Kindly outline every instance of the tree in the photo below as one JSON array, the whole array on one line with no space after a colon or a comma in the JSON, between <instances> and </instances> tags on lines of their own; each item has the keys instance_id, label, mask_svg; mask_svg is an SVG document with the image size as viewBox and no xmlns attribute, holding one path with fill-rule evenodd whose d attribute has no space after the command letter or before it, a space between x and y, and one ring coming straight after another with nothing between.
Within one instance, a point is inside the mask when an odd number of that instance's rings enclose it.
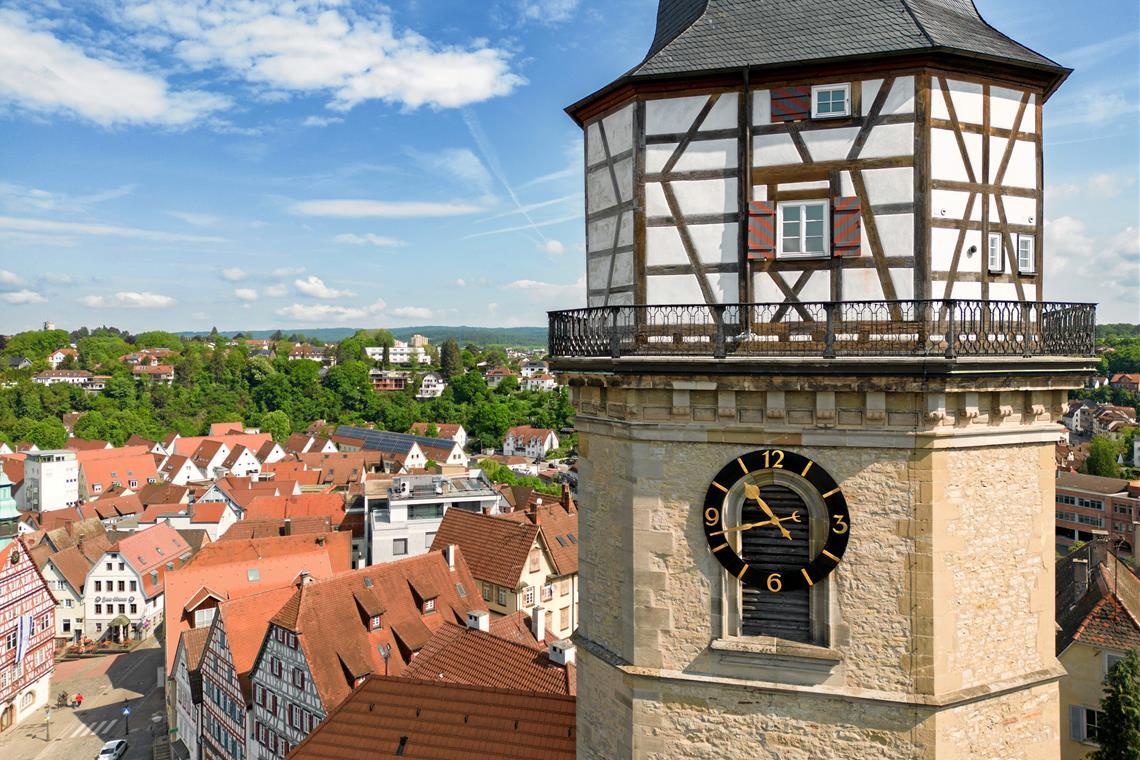
<instances>
[{"instance_id":1,"label":"tree","mask_svg":"<svg viewBox=\"0 0 1140 760\"><path fill-rule=\"evenodd\" d=\"M35 444L42 449L55 449L62 448L68 440L67 430L59 419L51 418L46 418L35 423L28 432L28 440Z\"/></svg>"},{"instance_id":2,"label":"tree","mask_svg":"<svg viewBox=\"0 0 1140 760\"><path fill-rule=\"evenodd\" d=\"M260 428L264 432L271 434L274 439L279 442L284 440L292 433L292 424L289 417L284 411L278 410L274 410L266 413L262 416Z\"/></svg>"},{"instance_id":3,"label":"tree","mask_svg":"<svg viewBox=\"0 0 1140 760\"><path fill-rule=\"evenodd\" d=\"M440 361L441 372L445 378L449 380L454 376L463 371L463 361L457 341L453 338L449 338L443 345L441 350Z\"/></svg>"},{"instance_id":4,"label":"tree","mask_svg":"<svg viewBox=\"0 0 1140 760\"><path fill-rule=\"evenodd\" d=\"M1087 474L1113 478L1120 478L1120 470L1116 460L1119 452L1117 443L1102 436L1095 436L1090 445L1090 453L1084 464L1084 469Z\"/></svg>"},{"instance_id":5,"label":"tree","mask_svg":"<svg viewBox=\"0 0 1140 760\"><path fill-rule=\"evenodd\" d=\"M1106 695L1101 704L1102 714L1096 739L1101 746L1089 756L1091 760L1140 760L1140 655L1132 649L1123 659L1117 661L1108 672L1104 683Z\"/></svg>"}]
</instances>

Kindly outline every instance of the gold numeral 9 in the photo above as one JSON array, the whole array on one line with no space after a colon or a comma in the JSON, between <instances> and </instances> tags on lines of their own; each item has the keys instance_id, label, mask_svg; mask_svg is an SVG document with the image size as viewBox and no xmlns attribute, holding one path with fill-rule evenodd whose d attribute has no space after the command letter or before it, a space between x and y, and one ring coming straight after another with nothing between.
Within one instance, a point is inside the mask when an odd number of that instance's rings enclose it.
<instances>
[{"instance_id":1,"label":"gold numeral 9","mask_svg":"<svg viewBox=\"0 0 1140 760\"><path fill-rule=\"evenodd\" d=\"M717 525L720 519L719 510L713 507L710 507L705 509L704 518L707 526Z\"/></svg>"},{"instance_id":2,"label":"gold numeral 9","mask_svg":"<svg viewBox=\"0 0 1140 760\"><path fill-rule=\"evenodd\" d=\"M781 573L771 573L767 579L767 587L770 592L779 592L782 588Z\"/></svg>"},{"instance_id":3,"label":"gold numeral 9","mask_svg":"<svg viewBox=\"0 0 1140 760\"><path fill-rule=\"evenodd\" d=\"M847 532L849 527L844 520L842 515L832 515L835 525L832 530L837 534L843 534Z\"/></svg>"},{"instance_id":4,"label":"gold numeral 9","mask_svg":"<svg viewBox=\"0 0 1140 760\"><path fill-rule=\"evenodd\" d=\"M780 450L763 451L764 465L764 469L775 468L782 468L782 463L784 459L784 452Z\"/></svg>"}]
</instances>

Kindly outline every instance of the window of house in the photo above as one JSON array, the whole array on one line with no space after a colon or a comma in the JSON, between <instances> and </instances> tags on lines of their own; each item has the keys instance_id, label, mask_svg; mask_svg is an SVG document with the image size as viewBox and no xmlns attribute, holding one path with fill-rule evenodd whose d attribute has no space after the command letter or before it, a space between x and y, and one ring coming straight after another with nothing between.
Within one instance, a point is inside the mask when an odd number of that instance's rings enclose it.
<instances>
[{"instance_id":1,"label":"window of house","mask_svg":"<svg viewBox=\"0 0 1140 760\"><path fill-rule=\"evenodd\" d=\"M119 604L118 606L118 610L119 614L125 614L126 612L126 605L124 604Z\"/></svg>"},{"instance_id":2,"label":"window of house","mask_svg":"<svg viewBox=\"0 0 1140 760\"><path fill-rule=\"evenodd\" d=\"M778 203L780 248L778 256L783 257L824 256L827 252L827 200Z\"/></svg>"},{"instance_id":3,"label":"window of house","mask_svg":"<svg viewBox=\"0 0 1140 760\"><path fill-rule=\"evenodd\" d=\"M370 618L370 630L378 630L381 626L381 618L378 614Z\"/></svg>"},{"instance_id":4,"label":"window of house","mask_svg":"<svg viewBox=\"0 0 1140 760\"><path fill-rule=\"evenodd\" d=\"M66 598L68 599L64 599L63 606L66 608L72 608L74 605L74 600L70 598Z\"/></svg>"},{"instance_id":5,"label":"window of house","mask_svg":"<svg viewBox=\"0 0 1140 760\"><path fill-rule=\"evenodd\" d=\"M535 586L527 586L524 590L524 606L531 607L535 604Z\"/></svg>"},{"instance_id":6,"label":"window of house","mask_svg":"<svg viewBox=\"0 0 1140 760\"><path fill-rule=\"evenodd\" d=\"M1104 671L1106 676L1116 663L1124 659L1123 655L1116 654L1109 652L1104 652Z\"/></svg>"},{"instance_id":7,"label":"window of house","mask_svg":"<svg viewBox=\"0 0 1140 760\"><path fill-rule=\"evenodd\" d=\"M129 586L130 584L130 591L132 592L136 592L137 590L137 581L131 580Z\"/></svg>"},{"instance_id":8,"label":"window of house","mask_svg":"<svg viewBox=\"0 0 1140 760\"><path fill-rule=\"evenodd\" d=\"M16 648L17 640L17 632L13 632L8 634L6 638L6 650L12 650Z\"/></svg>"},{"instance_id":9,"label":"window of house","mask_svg":"<svg viewBox=\"0 0 1140 760\"><path fill-rule=\"evenodd\" d=\"M554 595L554 584L547 584L542 587L541 598L542 602L547 602L552 600Z\"/></svg>"},{"instance_id":10,"label":"window of house","mask_svg":"<svg viewBox=\"0 0 1140 760\"><path fill-rule=\"evenodd\" d=\"M130 606L130 613L133 614L137 614L137 604L135 603L131 603Z\"/></svg>"},{"instance_id":11,"label":"window of house","mask_svg":"<svg viewBox=\"0 0 1140 760\"><path fill-rule=\"evenodd\" d=\"M1017 235L1018 264L1019 273L1034 273L1035 258L1034 254L1035 246L1035 237L1031 235Z\"/></svg>"},{"instance_id":12,"label":"window of house","mask_svg":"<svg viewBox=\"0 0 1140 760\"><path fill-rule=\"evenodd\" d=\"M103 624L97 622L95 625L96 632L101 632L103 629Z\"/></svg>"},{"instance_id":13,"label":"window of house","mask_svg":"<svg viewBox=\"0 0 1140 760\"><path fill-rule=\"evenodd\" d=\"M566 607L561 609L560 614L560 629L565 629L569 627L570 612L570 608Z\"/></svg>"},{"instance_id":14,"label":"window of house","mask_svg":"<svg viewBox=\"0 0 1140 760\"><path fill-rule=\"evenodd\" d=\"M481 583L482 589L482 598L486 601L491 601L492 597L492 585L486 582Z\"/></svg>"},{"instance_id":15,"label":"window of house","mask_svg":"<svg viewBox=\"0 0 1140 760\"><path fill-rule=\"evenodd\" d=\"M297 649L297 639L295 634L291 632L287 632L286 637L286 645L291 649Z\"/></svg>"},{"instance_id":16,"label":"window of house","mask_svg":"<svg viewBox=\"0 0 1140 760\"><path fill-rule=\"evenodd\" d=\"M292 675L292 682L295 687L299 689L304 689L305 685L305 673L299 668L293 668Z\"/></svg>"},{"instance_id":17,"label":"window of house","mask_svg":"<svg viewBox=\"0 0 1140 760\"><path fill-rule=\"evenodd\" d=\"M102 612L102 604L97 602L94 606L94 613L98 615L103 613Z\"/></svg>"},{"instance_id":18,"label":"window of house","mask_svg":"<svg viewBox=\"0 0 1140 760\"><path fill-rule=\"evenodd\" d=\"M506 606L507 602L507 589L503 587L498 587L497 601L498 605L502 606Z\"/></svg>"},{"instance_id":19,"label":"window of house","mask_svg":"<svg viewBox=\"0 0 1140 760\"><path fill-rule=\"evenodd\" d=\"M569 579L565 579L559 582L560 588L560 594L563 596L569 595L571 587L571 583Z\"/></svg>"},{"instance_id":20,"label":"window of house","mask_svg":"<svg viewBox=\"0 0 1140 760\"><path fill-rule=\"evenodd\" d=\"M280 677L282 673L282 665L280 660L276 657L272 657L270 661L270 669L272 674L276 677Z\"/></svg>"},{"instance_id":21,"label":"window of house","mask_svg":"<svg viewBox=\"0 0 1140 760\"><path fill-rule=\"evenodd\" d=\"M393 539L393 556L403 556L407 554L407 538Z\"/></svg>"},{"instance_id":22,"label":"window of house","mask_svg":"<svg viewBox=\"0 0 1140 760\"><path fill-rule=\"evenodd\" d=\"M540 551L536 549L532 549L529 555L529 572L537 572L540 568Z\"/></svg>"},{"instance_id":23,"label":"window of house","mask_svg":"<svg viewBox=\"0 0 1140 760\"><path fill-rule=\"evenodd\" d=\"M436 607L436 599L426 599L423 604L423 612L426 614L435 611Z\"/></svg>"},{"instance_id":24,"label":"window of house","mask_svg":"<svg viewBox=\"0 0 1140 760\"><path fill-rule=\"evenodd\" d=\"M834 118L850 115L850 83L818 85L812 87L812 118Z\"/></svg>"},{"instance_id":25,"label":"window of house","mask_svg":"<svg viewBox=\"0 0 1140 760\"><path fill-rule=\"evenodd\" d=\"M126 588L125 581L121 580L117 582L118 591L122 592L126 590Z\"/></svg>"},{"instance_id":26,"label":"window of house","mask_svg":"<svg viewBox=\"0 0 1140 760\"><path fill-rule=\"evenodd\" d=\"M69 633L71 630L71 620L66 618L62 620L62 633Z\"/></svg>"},{"instance_id":27,"label":"window of house","mask_svg":"<svg viewBox=\"0 0 1140 760\"><path fill-rule=\"evenodd\" d=\"M93 589L97 592L101 592L102 590L102 581L96 579L95 584L95 589Z\"/></svg>"},{"instance_id":28,"label":"window of house","mask_svg":"<svg viewBox=\"0 0 1140 760\"><path fill-rule=\"evenodd\" d=\"M1004 272L1002 246L1002 235L999 233L990 233L988 237L988 268L990 272Z\"/></svg>"},{"instance_id":29,"label":"window of house","mask_svg":"<svg viewBox=\"0 0 1140 760\"><path fill-rule=\"evenodd\" d=\"M1075 741L1095 743L1099 741L1099 725L1102 719L1102 715L1100 711L1094 709L1076 705L1070 705L1070 738Z\"/></svg>"},{"instance_id":30,"label":"window of house","mask_svg":"<svg viewBox=\"0 0 1140 760\"><path fill-rule=\"evenodd\" d=\"M119 566L119 571L124 571L125 569L125 562L120 561L118 564Z\"/></svg>"}]
</instances>

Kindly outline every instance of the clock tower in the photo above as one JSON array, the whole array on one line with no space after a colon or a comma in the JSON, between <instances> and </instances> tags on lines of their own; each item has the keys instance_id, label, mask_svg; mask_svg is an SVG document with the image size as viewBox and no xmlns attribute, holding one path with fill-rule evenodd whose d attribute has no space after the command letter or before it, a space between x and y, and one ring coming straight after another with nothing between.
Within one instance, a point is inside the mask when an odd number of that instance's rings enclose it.
<instances>
[{"instance_id":1,"label":"clock tower","mask_svg":"<svg viewBox=\"0 0 1140 760\"><path fill-rule=\"evenodd\" d=\"M1059 409L1092 368L1095 308L1043 300L1042 108L1069 70L992 29L967 0L899 0L893 7L853 0L661 0L654 39L642 63L567 110L585 132L587 307L550 314L550 354L572 393L580 439L579 758L1057 758L1061 729L1053 640L1054 450Z\"/></svg>"}]
</instances>

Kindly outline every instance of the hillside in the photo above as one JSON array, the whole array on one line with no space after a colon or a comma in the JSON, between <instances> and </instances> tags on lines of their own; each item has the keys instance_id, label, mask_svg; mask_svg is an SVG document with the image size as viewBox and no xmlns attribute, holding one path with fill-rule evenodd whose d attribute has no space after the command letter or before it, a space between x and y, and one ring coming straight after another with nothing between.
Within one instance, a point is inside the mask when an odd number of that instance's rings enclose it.
<instances>
[{"instance_id":1,"label":"hillside","mask_svg":"<svg viewBox=\"0 0 1140 760\"><path fill-rule=\"evenodd\" d=\"M493 328L462 326L415 326L389 329L397 339L406 340L413 334L425 335L433 344L442 344L448 337L453 337L461 344L473 343L482 346L500 345L504 346L541 348L547 344L547 327L535 327ZM300 333L312 339L330 343L340 341L356 333L359 328L299 328L280 331L287 335ZM250 331L221 331L222 335L229 337L241 332L255 339L265 339L274 334L275 330L254 330ZM182 337L207 336L209 331L189 331L176 333Z\"/></svg>"}]
</instances>

